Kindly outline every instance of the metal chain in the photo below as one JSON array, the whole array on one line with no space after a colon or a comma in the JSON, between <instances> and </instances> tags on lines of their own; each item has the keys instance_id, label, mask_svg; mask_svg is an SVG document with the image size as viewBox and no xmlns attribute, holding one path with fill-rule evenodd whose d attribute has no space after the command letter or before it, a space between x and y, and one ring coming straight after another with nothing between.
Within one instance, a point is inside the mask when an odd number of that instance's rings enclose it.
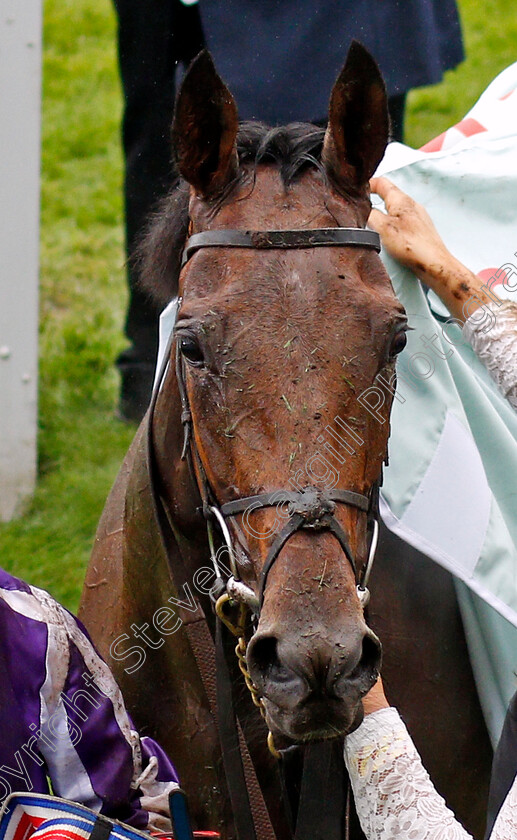
<instances>
[{"instance_id":1,"label":"metal chain","mask_svg":"<svg viewBox=\"0 0 517 840\"><path fill-rule=\"evenodd\" d=\"M236 604L226 592L216 602L215 610L218 617L238 640L235 649L239 667L251 696L253 703L259 710L262 717L266 722L266 712L264 703L258 688L254 683L248 669L246 658L247 646L247 642L245 636L245 624L248 611L245 605L241 603L239 605L239 617L238 624L234 624L225 613L224 608L227 603ZM269 730L267 738L267 744L270 751L275 758L279 759L282 757L275 746L273 733Z\"/></svg>"}]
</instances>

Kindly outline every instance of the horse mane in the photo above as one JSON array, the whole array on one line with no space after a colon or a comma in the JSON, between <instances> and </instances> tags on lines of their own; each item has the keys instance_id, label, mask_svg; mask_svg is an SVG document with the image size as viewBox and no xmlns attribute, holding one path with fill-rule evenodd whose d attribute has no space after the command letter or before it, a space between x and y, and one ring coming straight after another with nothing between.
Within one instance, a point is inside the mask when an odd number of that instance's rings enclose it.
<instances>
[{"instance_id":1,"label":"horse mane","mask_svg":"<svg viewBox=\"0 0 517 840\"><path fill-rule=\"evenodd\" d=\"M169 193L160 203L157 210L151 218L133 259L139 275L141 288L160 305L165 305L177 294L181 257L188 230L189 185L180 178ZM307 168L313 167L324 173L320 158L325 130L315 125L304 123L292 123L286 126L271 127L259 122L243 122L240 127L237 138L239 165L238 173L220 200L225 200L244 176L254 175L256 167L263 163L273 163L277 165L286 190Z\"/></svg>"}]
</instances>

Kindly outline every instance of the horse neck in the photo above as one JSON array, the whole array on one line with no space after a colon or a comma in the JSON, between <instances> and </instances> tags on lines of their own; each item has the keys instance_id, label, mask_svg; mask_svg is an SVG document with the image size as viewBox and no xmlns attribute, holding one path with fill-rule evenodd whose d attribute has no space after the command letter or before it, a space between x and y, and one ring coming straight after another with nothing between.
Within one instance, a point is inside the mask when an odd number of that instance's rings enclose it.
<instances>
[{"instance_id":1,"label":"horse neck","mask_svg":"<svg viewBox=\"0 0 517 840\"><path fill-rule=\"evenodd\" d=\"M181 458L183 446L182 407L175 372L170 364L159 393L137 435L133 464L130 473L126 492L125 543L125 588L141 588L154 603L162 600L162 592L169 590L171 585L171 565L178 574L173 577L190 584L199 566L207 565L208 555L204 525L199 516L200 496L186 460Z\"/></svg>"}]
</instances>

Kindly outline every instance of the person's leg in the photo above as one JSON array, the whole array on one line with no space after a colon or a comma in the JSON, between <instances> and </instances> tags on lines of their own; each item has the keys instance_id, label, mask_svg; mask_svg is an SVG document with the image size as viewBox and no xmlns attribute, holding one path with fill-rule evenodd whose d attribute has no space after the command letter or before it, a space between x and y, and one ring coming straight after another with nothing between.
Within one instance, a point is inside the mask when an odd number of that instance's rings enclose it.
<instances>
[{"instance_id":1,"label":"person's leg","mask_svg":"<svg viewBox=\"0 0 517 840\"><path fill-rule=\"evenodd\" d=\"M122 134L125 160L125 211L129 296L125 332L131 344L120 355L116 362L122 377L119 414L125 420L140 421L150 400L157 351L159 309L151 299L140 290L138 272L130 260L150 214L172 185L174 177L171 161L170 131L175 97L175 72L178 61L191 59L203 46L197 6L187 7L177 0L156 0L150 5L139 0L115 0L119 26L118 35L119 63L125 103Z\"/></svg>"},{"instance_id":2,"label":"person's leg","mask_svg":"<svg viewBox=\"0 0 517 840\"><path fill-rule=\"evenodd\" d=\"M389 97L388 101L388 105L391 121L391 129L390 136L391 140L403 143L404 123L405 110L407 93L403 93Z\"/></svg>"}]
</instances>

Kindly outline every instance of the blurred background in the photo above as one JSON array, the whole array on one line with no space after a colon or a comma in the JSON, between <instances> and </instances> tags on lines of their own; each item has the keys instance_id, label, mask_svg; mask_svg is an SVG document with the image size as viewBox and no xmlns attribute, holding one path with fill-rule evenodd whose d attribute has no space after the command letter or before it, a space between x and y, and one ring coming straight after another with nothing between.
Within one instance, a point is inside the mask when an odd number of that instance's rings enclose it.
<instances>
[{"instance_id":1,"label":"blurred background","mask_svg":"<svg viewBox=\"0 0 517 840\"><path fill-rule=\"evenodd\" d=\"M124 250L120 126L122 104L116 54L116 20L110 0L46 0L44 7L43 110L40 293L39 480L34 496L23 518L0 526L0 564L12 573L45 588L72 610L76 609L96 526L110 487L135 430L115 419L119 379L112 362L125 345L122 329L127 299ZM410 92L404 136L408 144L417 148L461 119L495 75L516 59L517 13L505 0L458 0L467 59L438 85Z\"/></svg>"}]
</instances>

